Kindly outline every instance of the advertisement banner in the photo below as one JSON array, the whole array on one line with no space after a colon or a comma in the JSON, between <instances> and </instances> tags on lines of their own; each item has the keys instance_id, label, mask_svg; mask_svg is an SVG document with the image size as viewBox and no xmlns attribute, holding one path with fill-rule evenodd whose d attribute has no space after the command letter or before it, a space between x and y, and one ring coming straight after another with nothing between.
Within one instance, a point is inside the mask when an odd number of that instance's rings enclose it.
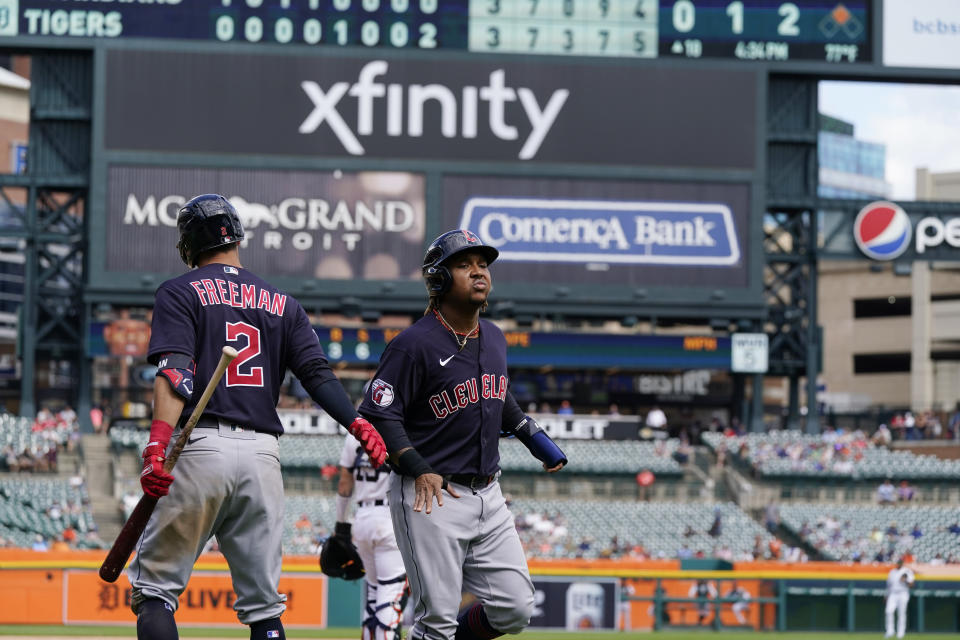
<instances>
[{"instance_id":1,"label":"advertisement banner","mask_svg":"<svg viewBox=\"0 0 960 640\"><path fill-rule=\"evenodd\" d=\"M883 0L883 64L887 66L943 68L960 69L960 5L954 0L926 0L919 2L912 0Z\"/></svg>"},{"instance_id":2,"label":"advertisement banner","mask_svg":"<svg viewBox=\"0 0 960 640\"><path fill-rule=\"evenodd\" d=\"M543 283L745 287L747 283L747 234L750 204L748 184L627 181L545 178L523 178L451 176L443 179L444 228L468 228L501 252L494 272L495 280Z\"/></svg>"},{"instance_id":3,"label":"advertisement banner","mask_svg":"<svg viewBox=\"0 0 960 640\"><path fill-rule=\"evenodd\" d=\"M424 239L425 209L424 176L405 172L296 171L115 166L109 168L106 235L106 271L111 272L170 272L182 269L175 246L178 240L176 221L178 209L194 195L213 192L224 194L235 207L244 225L246 238L243 244L243 265L263 277L284 276L324 279L419 280Z\"/></svg>"},{"instance_id":4,"label":"advertisement banner","mask_svg":"<svg viewBox=\"0 0 960 640\"><path fill-rule=\"evenodd\" d=\"M131 588L128 581L122 579L115 583L104 582L94 571L66 571L64 579L64 624L130 623L136 619L130 608ZM234 604L236 599L229 572L195 572L180 599L176 616L178 624L211 624L238 625ZM278 591L285 595L287 608L283 615L284 623L291 626L325 627L327 614L326 600L327 580L321 573L313 574L282 575Z\"/></svg>"},{"instance_id":5,"label":"advertisement banner","mask_svg":"<svg viewBox=\"0 0 960 640\"><path fill-rule=\"evenodd\" d=\"M309 56L156 51L123 49L107 51L105 147L110 150L357 157L400 159L535 162L754 170L757 72L749 70L674 68L553 60L462 59L450 57L382 59L316 51ZM216 99L194 101L183 96L207 96L216 86Z\"/></svg>"},{"instance_id":6,"label":"advertisement banner","mask_svg":"<svg viewBox=\"0 0 960 640\"><path fill-rule=\"evenodd\" d=\"M533 580L535 591L535 610L530 622L530 628L549 628L571 630L616 630L616 617L619 598L619 581L615 578L559 578L537 577Z\"/></svg>"}]
</instances>

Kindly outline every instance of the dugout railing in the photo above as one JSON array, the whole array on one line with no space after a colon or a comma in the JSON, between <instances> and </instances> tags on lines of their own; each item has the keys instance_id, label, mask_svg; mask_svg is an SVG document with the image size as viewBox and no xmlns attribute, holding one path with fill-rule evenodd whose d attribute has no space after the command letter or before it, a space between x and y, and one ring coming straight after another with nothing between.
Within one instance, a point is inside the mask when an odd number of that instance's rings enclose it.
<instances>
[{"instance_id":1,"label":"dugout railing","mask_svg":"<svg viewBox=\"0 0 960 640\"><path fill-rule=\"evenodd\" d=\"M716 577L716 572L691 572L683 578L647 578L624 582L621 599L646 609L644 619L649 621L653 630L687 629L696 628L717 630L746 629L780 631L882 632L884 628L885 585L882 580L837 580L753 579L748 575ZM907 628L910 633L960 633L960 580L955 579L917 580L908 607ZM752 592L741 615L747 619L743 624L733 615L733 607L742 599L728 596L736 582L749 584ZM683 595L699 579L709 580L719 597L702 597ZM628 607L623 628L629 629L631 616Z\"/></svg>"}]
</instances>

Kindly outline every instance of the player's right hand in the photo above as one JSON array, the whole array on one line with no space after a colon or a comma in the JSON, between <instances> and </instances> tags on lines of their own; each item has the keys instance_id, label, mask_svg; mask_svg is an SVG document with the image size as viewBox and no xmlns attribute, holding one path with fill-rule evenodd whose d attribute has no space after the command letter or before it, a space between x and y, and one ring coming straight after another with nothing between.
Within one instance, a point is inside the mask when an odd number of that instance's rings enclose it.
<instances>
[{"instance_id":1,"label":"player's right hand","mask_svg":"<svg viewBox=\"0 0 960 640\"><path fill-rule=\"evenodd\" d=\"M373 467L378 468L385 462L387 453L385 444L380 435L376 430L371 423L362 417L357 416L350 426L349 431L361 444L365 452L368 456Z\"/></svg>"},{"instance_id":2,"label":"player's right hand","mask_svg":"<svg viewBox=\"0 0 960 640\"><path fill-rule=\"evenodd\" d=\"M169 488L175 478L163 470L165 447L158 442L150 442L141 454L144 462L140 477L140 482L145 494L158 498L165 496L169 493Z\"/></svg>"},{"instance_id":3,"label":"player's right hand","mask_svg":"<svg viewBox=\"0 0 960 640\"><path fill-rule=\"evenodd\" d=\"M413 509L416 513L425 510L425 514L431 514L434 498L436 498L437 506L443 507L442 491L445 489L452 497L456 498L460 497L459 493L448 484L440 475L433 473L426 473L419 476L415 479L415 500Z\"/></svg>"}]
</instances>

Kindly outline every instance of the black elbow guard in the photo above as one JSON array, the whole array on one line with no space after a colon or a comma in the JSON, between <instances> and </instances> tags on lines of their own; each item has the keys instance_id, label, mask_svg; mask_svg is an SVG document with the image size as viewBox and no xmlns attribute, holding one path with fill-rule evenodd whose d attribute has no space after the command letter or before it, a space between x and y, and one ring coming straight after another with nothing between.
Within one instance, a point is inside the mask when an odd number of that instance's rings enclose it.
<instances>
[{"instance_id":1,"label":"black elbow guard","mask_svg":"<svg viewBox=\"0 0 960 640\"><path fill-rule=\"evenodd\" d=\"M537 459L546 464L550 469L562 463L565 465L568 461L565 455L556 443L542 429L532 417L526 415L515 430L515 435L530 451Z\"/></svg>"},{"instance_id":2,"label":"black elbow guard","mask_svg":"<svg viewBox=\"0 0 960 640\"><path fill-rule=\"evenodd\" d=\"M194 375L196 368L195 362L188 355L177 353L167 353L162 356L158 362L157 377L162 376L168 381L175 393L188 402L192 396L193 392Z\"/></svg>"}]
</instances>

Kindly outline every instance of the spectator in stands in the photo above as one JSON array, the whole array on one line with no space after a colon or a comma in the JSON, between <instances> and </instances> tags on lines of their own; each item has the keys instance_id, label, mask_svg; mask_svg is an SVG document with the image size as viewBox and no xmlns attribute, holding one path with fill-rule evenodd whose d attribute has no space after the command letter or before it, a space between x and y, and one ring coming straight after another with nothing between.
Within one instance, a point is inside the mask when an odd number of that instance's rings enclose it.
<instances>
[{"instance_id":1,"label":"spectator in stands","mask_svg":"<svg viewBox=\"0 0 960 640\"><path fill-rule=\"evenodd\" d=\"M916 419L910 410L905 412L903 417L904 435L905 439L910 440L918 439L918 433L916 427Z\"/></svg>"},{"instance_id":2,"label":"spectator in stands","mask_svg":"<svg viewBox=\"0 0 960 640\"><path fill-rule=\"evenodd\" d=\"M955 535L960 535L960 522L957 522L942 530L951 533Z\"/></svg>"},{"instance_id":3,"label":"spectator in stands","mask_svg":"<svg viewBox=\"0 0 960 640\"><path fill-rule=\"evenodd\" d=\"M573 415L574 413L572 406L569 400L562 400L557 412L558 415Z\"/></svg>"},{"instance_id":4,"label":"spectator in stands","mask_svg":"<svg viewBox=\"0 0 960 640\"><path fill-rule=\"evenodd\" d=\"M720 507L716 506L714 509L714 519L707 533L713 537L718 537L722 535L722 512Z\"/></svg>"},{"instance_id":5,"label":"spectator in stands","mask_svg":"<svg viewBox=\"0 0 960 640\"><path fill-rule=\"evenodd\" d=\"M769 533L775 534L778 528L780 521L779 508L777 504L774 500L770 500L764 510L764 526Z\"/></svg>"},{"instance_id":6,"label":"spectator in stands","mask_svg":"<svg viewBox=\"0 0 960 640\"><path fill-rule=\"evenodd\" d=\"M696 536L696 532L690 524L687 524L684 533L683 532L684 537L688 538Z\"/></svg>"},{"instance_id":7,"label":"spectator in stands","mask_svg":"<svg viewBox=\"0 0 960 640\"><path fill-rule=\"evenodd\" d=\"M769 541L768 546L770 554L773 559L779 559L781 554L782 547L782 543L778 539L774 537Z\"/></svg>"},{"instance_id":8,"label":"spectator in stands","mask_svg":"<svg viewBox=\"0 0 960 640\"><path fill-rule=\"evenodd\" d=\"M656 405L651 408L646 417L645 422L647 427L658 430L665 430L667 427L667 418L664 412Z\"/></svg>"},{"instance_id":9,"label":"spectator in stands","mask_svg":"<svg viewBox=\"0 0 960 640\"><path fill-rule=\"evenodd\" d=\"M911 530L910 534L913 539L918 539L922 537L923 533L919 523L915 523L912 530Z\"/></svg>"},{"instance_id":10,"label":"spectator in stands","mask_svg":"<svg viewBox=\"0 0 960 640\"><path fill-rule=\"evenodd\" d=\"M944 566L945 562L941 553L938 552L928 563L933 566Z\"/></svg>"},{"instance_id":11,"label":"spectator in stands","mask_svg":"<svg viewBox=\"0 0 960 640\"><path fill-rule=\"evenodd\" d=\"M877 502L881 505L890 505L896 503L896 490L889 477L877 488Z\"/></svg>"},{"instance_id":12,"label":"spectator in stands","mask_svg":"<svg viewBox=\"0 0 960 640\"><path fill-rule=\"evenodd\" d=\"M685 542L678 550L676 555L678 559L688 559L693 557L693 552Z\"/></svg>"},{"instance_id":13,"label":"spectator in stands","mask_svg":"<svg viewBox=\"0 0 960 640\"><path fill-rule=\"evenodd\" d=\"M31 547L32 551L48 551L49 547L43 535L38 533L36 535Z\"/></svg>"},{"instance_id":14,"label":"spectator in stands","mask_svg":"<svg viewBox=\"0 0 960 640\"><path fill-rule=\"evenodd\" d=\"M312 524L307 514L303 512L294 525L295 529L300 530L308 530L312 528Z\"/></svg>"},{"instance_id":15,"label":"spectator in stands","mask_svg":"<svg viewBox=\"0 0 960 640\"><path fill-rule=\"evenodd\" d=\"M607 415L613 417L618 417L621 415L619 411L618 405L615 403L611 403L608 408Z\"/></svg>"},{"instance_id":16,"label":"spectator in stands","mask_svg":"<svg viewBox=\"0 0 960 640\"><path fill-rule=\"evenodd\" d=\"M960 442L960 403L958 403L955 412L952 414L948 423L948 430L947 434L949 438L956 442Z\"/></svg>"},{"instance_id":17,"label":"spectator in stands","mask_svg":"<svg viewBox=\"0 0 960 640\"><path fill-rule=\"evenodd\" d=\"M900 485L897 489L897 499L902 502L908 502L913 500L915 496L915 489L909 484L908 480L901 480Z\"/></svg>"}]
</instances>

